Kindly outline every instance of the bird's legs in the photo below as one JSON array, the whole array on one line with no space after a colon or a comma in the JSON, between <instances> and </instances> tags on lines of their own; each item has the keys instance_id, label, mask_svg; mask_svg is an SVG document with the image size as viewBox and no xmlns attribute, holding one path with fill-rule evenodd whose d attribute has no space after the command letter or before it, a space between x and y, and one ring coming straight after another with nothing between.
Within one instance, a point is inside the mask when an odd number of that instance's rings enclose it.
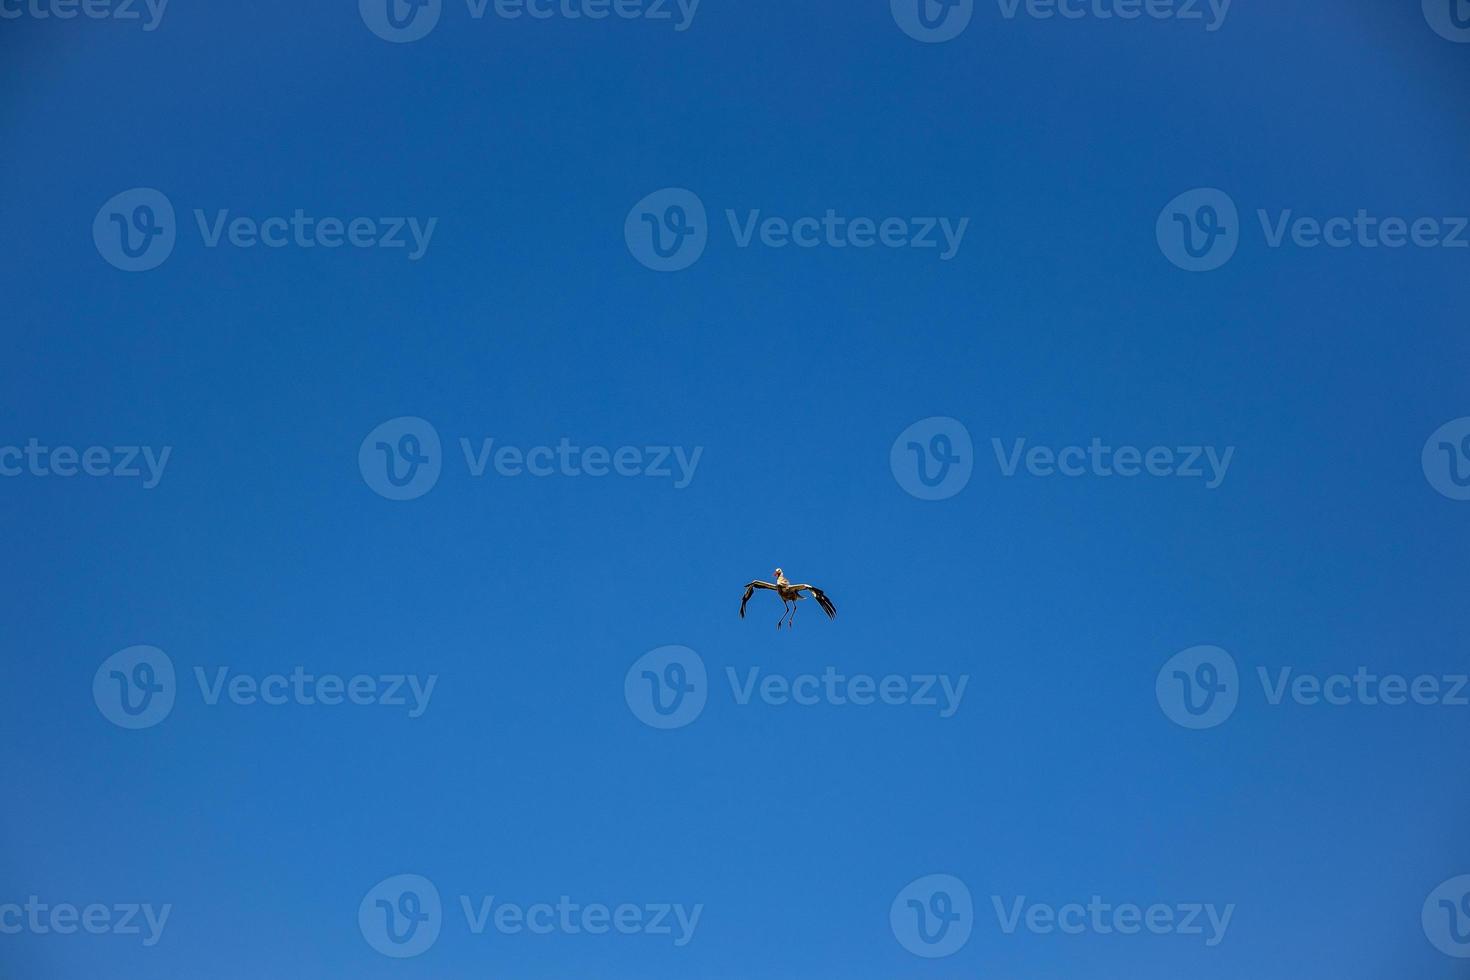
<instances>
[{"instance_id":1,"label":"bird's legs","mask_svg":"<svg viewBox=\"0 0 1470 980\"><path fill-rule=\"evenodd\" d=\"M783 598L783 612L781 617L778 621L777 628L781 628L786 618L787 612L789 608L788 601Z\"/></svg>"},{"instance_id":2,"label":"bird's legs","mask_svg":"<svg viewBox=\"0 0 1470 980\"><path fill-rule=\"evenodd\" d=\"M797 600L793 600L791 606L791 610L787 625L789 629L794 626L794 615L797 608Z\"/></svg>"}]
</instances>

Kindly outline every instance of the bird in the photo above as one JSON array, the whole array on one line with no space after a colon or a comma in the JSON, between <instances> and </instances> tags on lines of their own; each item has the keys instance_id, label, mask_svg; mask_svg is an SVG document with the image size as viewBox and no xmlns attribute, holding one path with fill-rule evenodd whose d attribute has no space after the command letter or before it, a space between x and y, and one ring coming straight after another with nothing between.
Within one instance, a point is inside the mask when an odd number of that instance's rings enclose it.
<instances>
[{"instance_id":1,"label":"bird","mask_svg":"<svg viewBox=\"0 0 1470 980\"><path fill-rule=\"evenodd\" d=\"M775 590L786 608L777 624L777 629L792 625L797 602L808 597L801 593L809 591L829 618L835 618L835 606L822 590L810 584L792 584L784 575L782 569L778 567L774 572L776 580L774 583L758 580L749 582L741 602L739 613L740 617L744 618L747 603L757 589Z\"/></svg>"}]
</instances>

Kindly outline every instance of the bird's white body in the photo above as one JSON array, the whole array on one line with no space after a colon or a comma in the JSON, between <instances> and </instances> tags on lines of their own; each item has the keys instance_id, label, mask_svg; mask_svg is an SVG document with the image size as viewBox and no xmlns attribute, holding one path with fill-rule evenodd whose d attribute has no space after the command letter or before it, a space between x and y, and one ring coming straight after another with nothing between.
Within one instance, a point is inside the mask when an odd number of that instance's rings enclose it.
<instances>
[{"instance_id":1,"label":"bird's white body","mask_svg":"<svg viewBox=\"0 0 1470 980\"><path fill-rule=\"evenodd\" d=\"M786 609L777 625L778 629L793 622L797 602L808 597L802 592L810 591L829 618L835 618L835 606L820 589L807 583L793 584L785 577L781 568L775 568L775 583L756 580L748 583L740 608L740 615L743 619L746 604L756 589L766 589L776 591Z\"/></svg>"}]
</instances>

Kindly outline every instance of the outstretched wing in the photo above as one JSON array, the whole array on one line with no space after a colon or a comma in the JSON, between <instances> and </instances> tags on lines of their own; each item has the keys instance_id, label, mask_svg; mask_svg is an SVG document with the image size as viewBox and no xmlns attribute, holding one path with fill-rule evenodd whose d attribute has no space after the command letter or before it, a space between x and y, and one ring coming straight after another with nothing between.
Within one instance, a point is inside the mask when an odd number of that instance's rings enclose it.
<instances>
[{"instance_id":1,"label":"outstretched wing","mask_svg":"<svg viewBox=\"0 0 1470 980\"><path fill-rule=\"evenodd\" d=\"M744 617L746 604L757 588L772 590L777 590L778 588L775 584L757 580L747 584L746 589L741 601L739 614L742 619Z\"/></svg>"},{"instance_id":2,"label":"outstretched wing","mask_svg":"<svg viewBox=\"0 0 1470 980\"><path fill-rule=\"evenodd\" d=\"M822 590L809 584L802 584L792 587L799 591L804 590L810 591L829 618L835 618L835 606Z\"/></svg>"}]
</instances>

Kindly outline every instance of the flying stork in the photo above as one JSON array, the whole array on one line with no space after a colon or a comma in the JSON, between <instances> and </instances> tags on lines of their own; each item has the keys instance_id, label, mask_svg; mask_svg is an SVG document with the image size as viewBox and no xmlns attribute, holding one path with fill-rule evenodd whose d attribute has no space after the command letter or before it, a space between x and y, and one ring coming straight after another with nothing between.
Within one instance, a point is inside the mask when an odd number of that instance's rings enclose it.
<instances>
[{"instance_id":1,"label":"flying stork","mask_svg":"<svg viewBox=\"0 0 1470 980\"><path fill-rule=\"evenodd\" d=\"M829 618L835 618L835 607L831 600L818 588L809 584L792 584L785 577L781 568L775 568L776 581L772 583L760 580L751 581L747 586L741 602L739 614L744 619L746 604L757 589L775 590L786 608L777 624L778 630L784 625L792 625L797 602L808 597L802 594L803 591L809 591Z\"/></svg>"}]
</instances>

